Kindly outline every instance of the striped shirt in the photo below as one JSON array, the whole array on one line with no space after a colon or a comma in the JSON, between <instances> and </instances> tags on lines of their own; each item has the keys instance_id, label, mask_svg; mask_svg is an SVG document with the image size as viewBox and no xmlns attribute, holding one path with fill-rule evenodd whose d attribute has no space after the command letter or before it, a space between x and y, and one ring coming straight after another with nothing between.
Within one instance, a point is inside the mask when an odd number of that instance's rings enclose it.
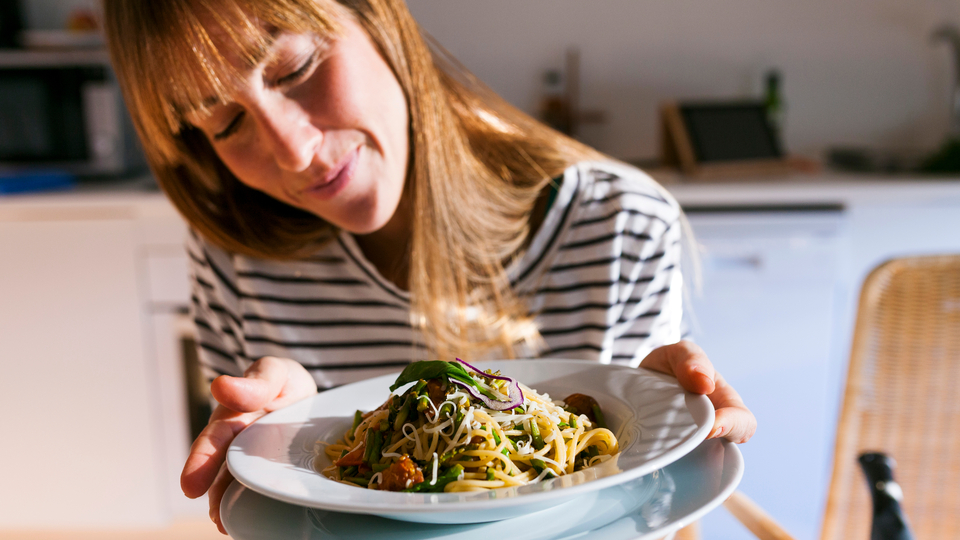
<instances>
[{"instance_id":1,"label":"striped shirt","mask_svg":"<svg viewBox=\"0 0 960 540\"><path fill-rule=\"evenodd\" d=\"M680 340L682 303L680 210L678 204L641 171L615 162L584 162L568 168L563 174L555 200L526 252L507 269L513 288L533 314L546 344L539 357L585 359L636 366L651 349ZM255 360L266 355L296 359L311 372L321 390L398 370L411 361L430 358L419 331L410 324L410 294L384 279L364 257L350 233L343 232L309 259L297 261L273 261L226 253L193 233L188 241L193 286L192 313L197 327L200 360L208 378L221 374L240 375Z\"/></svg>"}]
</instances>

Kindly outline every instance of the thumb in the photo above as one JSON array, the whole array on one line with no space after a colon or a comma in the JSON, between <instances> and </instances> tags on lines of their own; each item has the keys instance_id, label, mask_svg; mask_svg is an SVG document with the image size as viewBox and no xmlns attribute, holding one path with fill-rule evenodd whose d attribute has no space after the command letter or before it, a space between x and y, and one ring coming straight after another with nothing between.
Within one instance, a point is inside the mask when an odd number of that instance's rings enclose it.
<instances>
[{"instance_id":1,"label":"thumb","mask_svg":"<svg viewBox=\"0 0 960 540\"><path fill-rule=\"evenodd\" d=\"M246 371L244 377L235 377L223 375L214 380L211 386L211 392L214 398L222 405L234 411L241 412L255 412L263 409L279 396L289 376L287 364L283 360L273 357L263 357L252 364Z\"/></svg>"},{"instance_id":2,"label":"thumb","mask_svg":"<svg viewBox=\"0 0 960 540\"><path fill-rule=\"evenodd\" d=\"M701 348L694 343L687 341L681 341L674 344L663 346L653 350L646 356L639 366L674 376L685 390L695 393L704 394L712 394L716 387L716 379L717 375L710 360Z\"/></svg>"}]
</instances>

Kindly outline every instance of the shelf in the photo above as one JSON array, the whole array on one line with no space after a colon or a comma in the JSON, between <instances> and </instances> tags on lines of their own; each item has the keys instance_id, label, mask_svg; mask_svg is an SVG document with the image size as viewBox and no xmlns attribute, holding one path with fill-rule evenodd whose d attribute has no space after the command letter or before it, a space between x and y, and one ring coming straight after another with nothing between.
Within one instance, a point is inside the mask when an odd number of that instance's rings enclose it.
<instances>
[{"instance_id":1,"label":"shelf","mask_svg":"<svg viewBox=\"0 0 960 540\"><path fill-rule=\"evenodd\" d=\"M62 49L40 50L10 49L0 49L0 68L37 68L83 66L100 66L109 67L110 61L106 48L94 48L92 49Z\"/></svg>"}]
</instances>

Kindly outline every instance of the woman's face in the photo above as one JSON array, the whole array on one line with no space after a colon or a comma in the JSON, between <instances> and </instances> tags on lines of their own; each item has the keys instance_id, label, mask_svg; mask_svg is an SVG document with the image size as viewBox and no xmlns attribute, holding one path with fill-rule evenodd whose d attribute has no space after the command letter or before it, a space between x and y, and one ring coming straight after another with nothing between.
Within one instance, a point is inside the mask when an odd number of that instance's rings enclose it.
<instances>
[{"instance_id":1,"label":"woman's face","mask_svg":"<svg viewBox=\"0 0 960 540\"><path fill-rule=\"evenodd\" d=\"M228 103L214 105L209 116L194 115L187 119L206 135L220 159L240 181L283 202L312 213L345 230L358 234L372 233L384 227L396 211L404 188L408 157L408 108L403 92L394 75L364 30L354 21L346 19L341 37L324 42L313 35L279 33L263 62L244 74L244 82Z\"/></svg>"}]
</instances>

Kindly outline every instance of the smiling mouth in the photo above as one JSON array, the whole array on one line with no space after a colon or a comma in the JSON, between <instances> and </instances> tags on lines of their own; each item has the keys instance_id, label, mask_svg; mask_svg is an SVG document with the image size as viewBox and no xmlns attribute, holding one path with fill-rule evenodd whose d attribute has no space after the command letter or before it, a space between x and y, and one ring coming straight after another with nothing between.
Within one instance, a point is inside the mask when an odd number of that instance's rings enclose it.
<instances>
[{"instance_id":1,"label":"smiling mouth","mask_svg":"<svg viewBox=\"0 0 960 540\"><path fill-rule=\"evenodd\" d=\"M325 199L333 196L345 186L352 177L359 160L360 147L357 147L346 154L334 168L327 172L324 177L302 191L305 194L318 197Z\"/></svg>"}]
</instances>

